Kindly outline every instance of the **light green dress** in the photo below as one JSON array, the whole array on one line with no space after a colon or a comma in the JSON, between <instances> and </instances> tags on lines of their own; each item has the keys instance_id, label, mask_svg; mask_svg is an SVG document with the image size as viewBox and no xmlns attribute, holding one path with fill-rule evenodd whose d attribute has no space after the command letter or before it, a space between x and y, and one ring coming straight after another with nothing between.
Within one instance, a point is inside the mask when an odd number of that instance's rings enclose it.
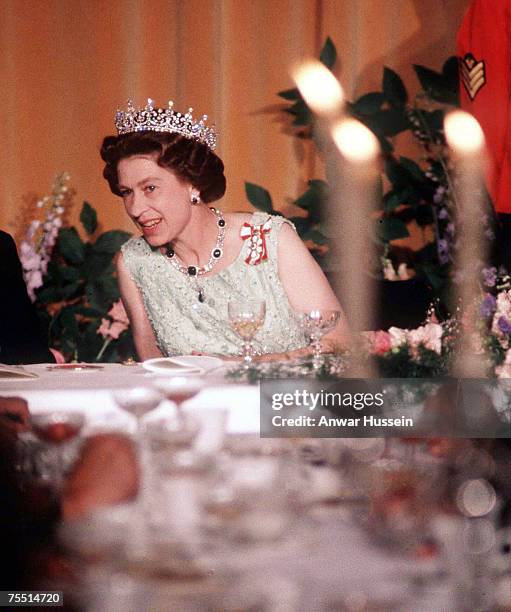
<instances>
[{"instance_id":1,"label":"light green dress","mask_svg":"<svg viewBox=\"0 0 511 612\"><path fill-rule=\"evenodd\" d=\"M158 249L153 250L142 237L130 239L122 248L124 260L131 277L139 289L160 350L167 356L190 353L196 351L212 354L239 355L241 348L242 340L229 326L227 309L228 301L249 298L266 299L266 316L264 324L255 337L254 344L257 353L269 353L287 351L305 346L307 342L288 299L278 274L277 259L278 234L282 224L289 221L281 217L255 212L249 222L255 226L270 220L270 231L265 234L268 258L256 265L249 265L245 261L251 249L250 240L245 241L237 258L230 266L209 277L199 277L199 282L205 294L205 303L199 303L196 286L190 278L175 268Z\"/></svg>"}]
</instances>

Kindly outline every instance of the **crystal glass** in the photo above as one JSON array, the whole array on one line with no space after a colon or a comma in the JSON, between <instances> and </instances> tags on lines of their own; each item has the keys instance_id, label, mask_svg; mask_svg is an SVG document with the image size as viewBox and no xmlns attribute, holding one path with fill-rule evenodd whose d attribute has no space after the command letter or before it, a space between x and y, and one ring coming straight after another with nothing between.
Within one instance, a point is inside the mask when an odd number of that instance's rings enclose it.
<instances>
[{"instance_id":1,"label":"crystal glass","mask_svg":"<svg viewBox=\"0 0 511 612\"><path fill-rule=\"evenodd\" d=\"M250 300L231 301L228 304L228 318L231 328L244 340L243 349L243 358L247 368L252 364L254 352L253 339L258 330L262 327L265 319L266 309L266 304L264 300Z\"/></svg>"},{"instance_id":2,"label":"crystal glass","mask_svg":"<svg viewBox=\"0 0 511 612\"><path fill-rule=\"evenodd\" d=\"M79 434L85 422L85 418L83 412L73 411L50 411L32 415L31 419L32 429L39 439L49 444L54 450L55 454L55 458L52 462L52 478L53 484L56 490L61 490L64 481L65 463L64 456L65 450L69 442L76 438Z\"/></svg>"},{"instance_id":3,"label":"crystal glass","mask_svg":"<svg viewBox=\"0 0 511 612\"><path fill-rule=\"evenodd\" d=\"M179 412L183 403L198 394L204 386L205 382L202 378L194 376L173 376L166 378L159 378L154 381L154 385L165 398L175 403Z\"/></svg>"},{"instance_id":4,"label":"crystal glass","mask_svg":"<svg viewBox=\"0 0 511 612\"><path fill-rule=\"evenodd\" d=\"M156 389L152 387L135 387L127 389L120 389L113 392L113 398L117 405L123 410L136 417L137 423L137 434L140 426L140 421L143 416L157 407L160 403L162 399L162 394Z\"/></svg>"},{"instance_id":5,"label":"crystal glass","mask_svg":"<svg viewBox=\"0 0 511 612\"><path fill-rule=\"evenodd\" d=\"M298 314L299 323L302 329L310 339L313 352L313 368L316 370L320 368L322 363L321 354L321 338L326 334L335 328L340 319L341 312L336 310L310 310Z\"/></svg>"}]
</instances>

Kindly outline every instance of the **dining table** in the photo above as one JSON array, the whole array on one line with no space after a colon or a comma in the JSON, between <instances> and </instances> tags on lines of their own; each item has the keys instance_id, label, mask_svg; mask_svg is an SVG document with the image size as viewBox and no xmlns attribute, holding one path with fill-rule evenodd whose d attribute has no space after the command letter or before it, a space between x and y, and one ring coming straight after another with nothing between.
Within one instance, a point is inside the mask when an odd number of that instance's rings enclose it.
<instances>
[{"instance_id":1,"label":"dining table","mask_svg":"<svg viewBox=\"0 0 511 612\"><path fill-rule=\"evenodd\" d=\"M214 562L224 569L212 569L205 580L179 580L135 572L125 572L111 566L88 568L80 600L82 609L97 611L132 610L179 610L183 612L253 610L281 612L392 610L445 612L460 609L460 588L470 583L470 566L465 564L459 542L464 526L460 519L444 520L444 550L432 555L419 554L405 548L385 545L366 528L364 521L368 511L367 499L362 499L339 468L319 463L302 466L307 472L307 504L301 505L279 538L249 547L219 549ZM29 378L0 378L0 397L17 396L27 400L32 415L51 410L78 410L86 416L82 436L104 431L118 431L133 434L136 430L135 418L120 408L115 399L116 391L153 385L164 374L147 370L143 364L102 363L94 366L59 367L54 364L28 364L23 368L36 376ZM224 417L224 438L235 437L252 445L259 440L260 385L232 381L221 367L201 374L203 384L199 393L186 402L186 410L209 427L208 415L222 413ZM176 408L166 399L145 418L159 420ZM202 442L210 453L221 453L223 441L214 436L214 447L206 431ZM225 595L226 588L220 577L226 581L231 598Z\"/></svg>"}]
</instances>

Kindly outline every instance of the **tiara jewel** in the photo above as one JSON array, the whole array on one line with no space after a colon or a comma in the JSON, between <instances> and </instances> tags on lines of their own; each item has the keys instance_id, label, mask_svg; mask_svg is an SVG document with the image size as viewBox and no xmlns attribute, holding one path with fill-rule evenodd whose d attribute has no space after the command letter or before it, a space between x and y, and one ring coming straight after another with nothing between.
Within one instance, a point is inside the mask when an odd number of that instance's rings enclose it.
<instances>
[{"instance_id":1,"label":"tiara jewel","mask_svg":"<svg viewBox=\"0 0 511 612\"><path fill-rule=\"evenodd\" d=\"M168 104L168 108L154 108L153 100L149 98L145 107L136 109L133 104L132 100L128 100L126 111L118 110L115 116L115 125L119 135L135 132L150 131L177 133L194 140L204 143L211 149L215 149L217 136L214 126L206 126L207 115L203 115L199 121L194 121L192 115L193 108L189 108L185 114L174 111L172 100Z\"/></svg>"}]
</instances>

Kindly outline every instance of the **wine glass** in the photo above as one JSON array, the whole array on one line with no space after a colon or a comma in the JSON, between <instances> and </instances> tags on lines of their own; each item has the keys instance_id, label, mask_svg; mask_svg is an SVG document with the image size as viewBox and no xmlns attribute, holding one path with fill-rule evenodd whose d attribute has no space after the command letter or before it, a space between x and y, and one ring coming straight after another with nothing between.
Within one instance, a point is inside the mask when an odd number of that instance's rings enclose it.
<instances>
[{"instance_id":1,"label":"wine glass","mask_svg":"<svg viewBox=\"0 0 511 612\"><path fill-rule=\"evenodd\" d=\"M243 358L246 369L250 366L253 360L254 350L253 343L253 339L256 333L263 325L265 319L266 309L266 305L265 300L251 299L232 301L228 302L228 316L230 327L244 340L243 349Z\"/></svg>"},{"instance_id":2,"label":"wine glass","mask_svg":"<svg viewBox=\"0 0 511 612\"><path fill-rule=\"evenodd\" d=\"M321 338L326 334L335 328L341 316L341 312L336 310L319 310L317 309L299 313L298 316L299 323L304 332L309 336L313 353L313 366L314 370L318 370L321 366Z\"/></svg>"},{"instance_id":3,"label":"wine glass","mask_svg":"<svg viewBox=\"0 0 511 612\"><path fill-rule=\"evenodd\" d=\"M196 395L203 388L205 383L202 378L193 376L174 376L166 378L159 378L154 381L155 386L165 398L175 403L180 414L182 404Z\"/></svg>"},{"instance_id":4,"label":"wine glass","mask_svg":"<svg viewBox=\"0 0 511 612\"><path fill-rule=\"evenodd\" d=\"M53 463L52 478L54 486L57 491L61 491L64 480L64 454L65 448L69 442L78 436L85 422L85 418L83 413L78 411L48 411L33 415L31 418L32 429L39 439L51 445L55 452L55 460Z\"/></svg>"},{"instance_id":5,"label":"wine glass","mask_svg":"<svg viewBox=\"0 0 511 612\"><path fill-rule=\"evenodd\" d=\"M119 407L136 418L137 426L137 434L140 427L140 421L144 415L156 408L162 400L162 395L156 388L138 386L132 388L115 390L113 393L114 400Z\"/></svg>"}]
</instances>

